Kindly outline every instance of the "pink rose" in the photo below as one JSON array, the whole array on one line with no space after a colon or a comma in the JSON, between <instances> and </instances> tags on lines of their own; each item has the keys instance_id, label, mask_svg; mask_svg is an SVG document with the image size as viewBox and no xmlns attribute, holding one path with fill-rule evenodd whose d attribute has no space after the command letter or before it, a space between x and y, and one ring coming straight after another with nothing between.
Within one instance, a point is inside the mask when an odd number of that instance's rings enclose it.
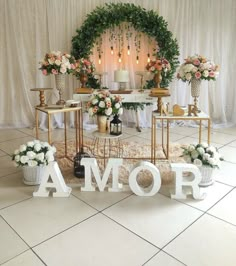
<instances>
[{"instance_id":1,"label":"pink rose","mask_svg":"<svg viewBox=\"0 0 236 266\"><path fill-rule=\"evenodd\" d=\"M57 75L58 74L58 70L54 69L52 69L52 74Z\"/></svg>"},{"instance_id":2,"label":"pink rose","mask_svg":"<svg viewBox=\"0 0 236 266\"><path fill-rule=\"evenodd\" d=\"M202 78L201 77L201 74L198 70L195 74L195 78L198 79Z\"/></svg>"},{"instance_id":3,"label":"pink rose","mask_svg":"<svg viewBox=\"0 0 236 266\"><path fill-rule=\"evenodd\" d=\"M209 77L213 77L211 78L215 77L215 72L211 71L210 73L209 71Z\"/></svg>"},{"instance_id":4,"label":"pink rose","mask_svg":"<svg viewBox=\"0 0 236 266\"><path fill-rule=\"evenodd\" d=\"M201 64L200 63L199 59L194 59L193 62L193 64L197 66Z\"/></svg>"},{"instance_id":5,"label":"pink rose","mask_svg":"<svg viewBox=\"0 0 236 266\"><path fill-rule=\"evenodd\" d=\"M42 70L43 75L47 75L47 70L45 69Z\"/></svg>"},{"instance_id":6,"label":"pink rose","mask_svg":"<svg viewBox=\"0 0 236 266\"><path fill-rule=\"evenodd\" d=\"M71 64L71 69L75 69L76 68L74 64Z\"/></svg>"}]
</instances>

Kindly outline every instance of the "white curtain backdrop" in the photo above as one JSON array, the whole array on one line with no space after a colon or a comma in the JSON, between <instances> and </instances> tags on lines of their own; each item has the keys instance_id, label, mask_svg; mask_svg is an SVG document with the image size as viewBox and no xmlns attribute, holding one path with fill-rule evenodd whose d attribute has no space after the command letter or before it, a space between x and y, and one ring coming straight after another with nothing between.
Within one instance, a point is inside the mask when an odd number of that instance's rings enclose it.
<instances>
[{"instance_id":1,"label":"white curtain backdrop","mask_svg":"<svg viewBox=\"0 0 236 266\"><path fill-rule=\"evenodd\" d=\"M199 104L200 109L210 114L215 126L228 126L236 123L236 92L235 78L236 60L235 44L236 38L236 0L133 0L127 1L85 0L0 0L0 108L0 128L34 126L34 107L39 101L38 92L31 92L30 88L53 87L53 91L46 92L46 99L48 103L56 103L59 94L55 88L54 75L44 77L39 69L39 62L47 52L54 50L71 52L71 38L76 35L76 31L82 24L88 14L99 5L109 2L129 2L143 7L149 10L153 9L168 22L168 28L178 40L180 53L179 60L181 64L188 55L197 53L205 56L221 66L220 74L216 82L209 82L203 81ZM190 94L190 87L185 83L174 79L170 85L171 97L171 104L186 105L192 101ZM104 86L113 87L112 83L114 67L110 59L104 58L100 71L109 72L103 80ZM79 88L79 83L74 76L70 75L66 79L66 89L63 95L64 99L72 99L75 88ZM142 64L137 67L136 62L130 62L125 65L130 71L131 79L130 88L139 87L139 78L133 73L141 68ZM62 116L58 115L54 121L56 126L63 126ZM108 38L106 38L102 46L109 47ZM45 123L42 117L41 126Z\"/></svg>"}]
</instances>

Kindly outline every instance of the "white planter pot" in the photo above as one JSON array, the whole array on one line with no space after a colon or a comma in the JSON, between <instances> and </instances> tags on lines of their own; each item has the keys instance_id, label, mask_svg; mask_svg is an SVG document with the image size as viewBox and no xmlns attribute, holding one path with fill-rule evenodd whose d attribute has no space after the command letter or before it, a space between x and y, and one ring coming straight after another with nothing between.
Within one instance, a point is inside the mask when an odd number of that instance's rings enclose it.
<instances>
[{"instance_id":1,"label":"white planter pot","mask_svg":"<svg viewBox=\"0 0 236 266\"><path fill-rule=\"evenodd\" d=\"M29 185L39 185L41 182L42 177L46 168L46 166L37 166L31 167L27 166L23 166L23 180L24 184Z\"/></svg>"},{"instance_id":2,"label":"white planter pot","mask_svg":"<svg viewBox=\"0 0 236 266\"><path fill-rule=\"evenodd\" d=\"M199 168L199 169L202 175L202 179L200 183L199 182L199 186L204 187L208 186L213 184L214 182L213 176L214 168L207 166L202 166L200 167Z\"/></svg>"}]
</instances>

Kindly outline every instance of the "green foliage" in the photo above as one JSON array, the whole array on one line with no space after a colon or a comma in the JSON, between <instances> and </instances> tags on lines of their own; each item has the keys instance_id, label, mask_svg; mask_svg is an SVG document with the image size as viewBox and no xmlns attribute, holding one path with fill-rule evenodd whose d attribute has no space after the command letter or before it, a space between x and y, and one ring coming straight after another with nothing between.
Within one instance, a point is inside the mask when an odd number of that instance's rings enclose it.
<instances>
[{"instance_id":1,"label":"green foliage","mask_svg":"<svg viewBox=\"0 0 236 266\"><path fill-rule=\"evenodd\" d=\"M88 14L80 29L77 29L77 35L72 38L72 54L76 59L84 57L85 58L89 58L91 51L96 43L96 39L108 29L118 25L123 22L130 22L135 30L142 32L153 38L157 41L160 48L159 57L165 57L170 62L171 70L164 76L162 78L161 87L167 87L173 78L174 74L179 63L178 58L179 53L177 41L170 32L167 27L168 23L152 9L148 11L144 8L137 6L132 3L106 3L104 6L98 7ZM147 81L145 88L151 88L152 84L152 81ZM88 85L92 87L93 80L93 76L91 76L89 82L92 82Z\"/></svg>"}]
</instances>

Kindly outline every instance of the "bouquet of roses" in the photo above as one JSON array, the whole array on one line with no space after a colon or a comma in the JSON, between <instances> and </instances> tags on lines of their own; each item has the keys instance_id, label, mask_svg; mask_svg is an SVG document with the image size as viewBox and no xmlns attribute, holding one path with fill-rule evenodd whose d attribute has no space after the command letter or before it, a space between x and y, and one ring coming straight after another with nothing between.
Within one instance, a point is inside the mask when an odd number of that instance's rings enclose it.
<instances>
[{"instance_id":1,"label":"bouquet of roses","mask_svg":"<svg viewBox=\"0 0 236 266\"><path fill-rule=\"evenodd\" d=\"M88 59L82 58L80 59L78 59L75 64L75 69L74 73L77 77L78 76L81 74L85 74L87 75L93 73L95 70L95 66L93 62Z\"/></svg>"},{"instance_id":2,"label":"bouquet of roses","mask_svg":"<svg viewBox=\"0 0 236 266\"><path fill-rule=\"evenodd\" d=\"M73 69L75 69L75 61L74 57L69 54L60 52L61 51L53 51L51 52L46 54L43 60L42 60L38 63L41 65L39 69L42 70L43 75L47 75L52 74L56 75L61 74L69 74L73 72Z\"/></svg>"},{"instance_id":3,"label":"bouquet of roses","mask_svg":"<svg viewBox=\"0 0 236 266\"><path fill-rule=\"evenodd\" d=\"M193 56L189 56L186 58L184 63L180 66L177 74L177 78L180 79L185 82L191 82L192 78L207 80L215 80L219 73L219 66L215 64L214 63L203 56L199 55L195 55Z\"/></svg>"},{"instance_id":4,"label":"bouquet of roses","mask_svg":"<svg viewBox=\"0 0 236 266\"><path fill-rule=\"evenodd\" d=\"M32 140L34 141L30 141L25 144L20 145L19 149L15 150L14 154L12 156L12 160L15 162L16 166L30 166L30 167L42 165L48 165L49 162L54 161L54 153L56 152L56 148L55 147L50 145L46 142L42 142L38 140Z\"/></svg>"},{"instance_id":5,"label":"bouquet of roses","mask_svg":"<svg viewBox=\"0 0 236 266\"><path fill-rule=\"evenodd\" d=\"M205 165L213 168L217 167L218 169L220 165L220 163L223 159L223 158L215 147L211 146L210 146L206 143L201 143L203 144L198 144L196 145L192 144L187 147L183 147L183 156L187 163L192 163L199 167L203 165Z\"/></svg>"},{"instance_id":6,"label":"bouquet of roses","mask_svg":"<svg viewBox=\"0 0 236 266\"><path fill-rule=\"evenodd\" d=\"M99 90L95 92L94 92L91 97L89 103L88 101L87 106L88 112L90 116L99 115L111 116L113 114L122 114L123 110L121 101L121 97L116 95L112 96L109 91L105 90Z\"/></svg>"},{"instance_id":7,"label":"bouquet of roses","mask_svg":"<svg viewBox=\"0 0 236 266\"><path fill-rule=\"evenodd\" d=\"M162 71L166 72L169 71L171 68L170 64L168 60L164 58L159 58L161 59L151 60L146 66L146 70L151 73L156 74L160 71L164 70Z\"/></svg>"}]
</instances>

